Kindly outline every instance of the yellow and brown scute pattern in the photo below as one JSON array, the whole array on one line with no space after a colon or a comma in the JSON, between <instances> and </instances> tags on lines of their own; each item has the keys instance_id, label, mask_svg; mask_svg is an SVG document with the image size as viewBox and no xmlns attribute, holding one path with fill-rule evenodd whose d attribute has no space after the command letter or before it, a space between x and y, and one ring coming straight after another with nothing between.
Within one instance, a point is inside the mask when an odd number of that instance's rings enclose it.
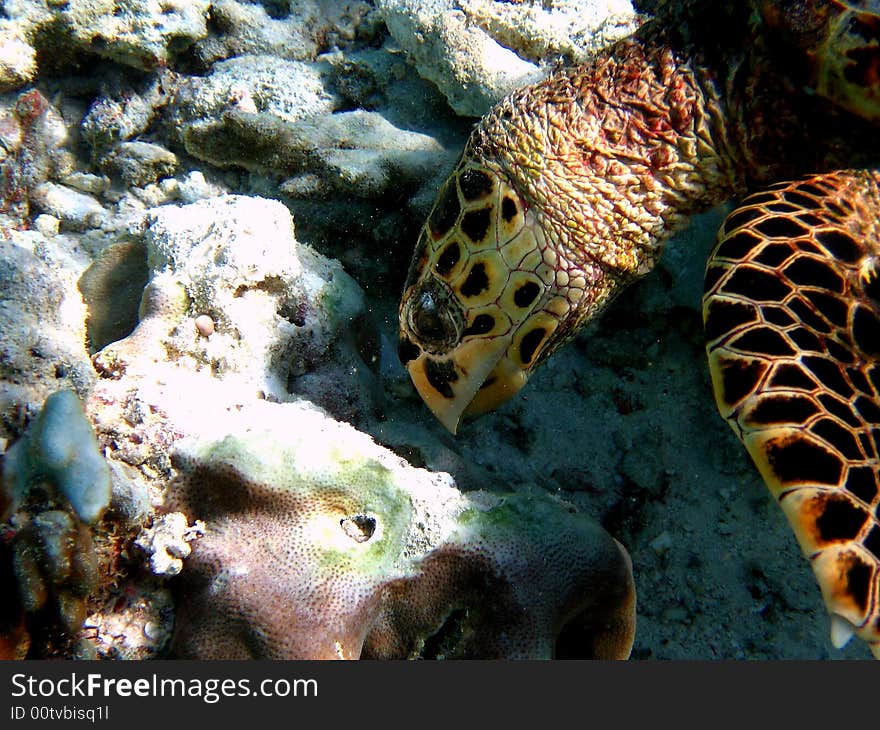
<instances>
[{"instance_id":1,"label":"yellow and brown scute pattern","mask_svg":"<svg viewBox=\"0 0 880 730\"><path fill-rule=\"evenodd\" d=\"M454 433L462 417L487 411L510 398L525 383L531 370L559 344L560 325L576 306L588 285L588 274L573 265L548 245L527 204L505 177L492 168L465 158L442 188L420 236L401 302L399 355L423 399L443 424Z\"/></svg>"},{"instance_id":2,"label":"yellow and brown scute pattern","mask_svg":"<svg viewBox=\"0 0 880 730\"><path fill-rule=\"evenodd\" d=\"M854 633L866 641L880 659L880 221L880 172L844 171L780 184L749 197L726 220L707 268L704 313L709 361L719 410L745 445L789 521L805 555L810 559L832 621L832 640L840 646Z\"/></svg>"}]
</instances>

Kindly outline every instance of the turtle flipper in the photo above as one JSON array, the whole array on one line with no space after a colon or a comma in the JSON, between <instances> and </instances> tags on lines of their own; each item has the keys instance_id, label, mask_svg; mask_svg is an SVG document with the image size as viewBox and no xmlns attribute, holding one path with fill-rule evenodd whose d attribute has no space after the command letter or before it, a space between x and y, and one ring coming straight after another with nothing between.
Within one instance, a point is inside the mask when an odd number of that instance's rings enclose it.
<instances>
[{"instance_id":1,"label":"turtle flipper","mask_svg":"<svg viewBox=\"0 0 880 730\"><path fill-rule=\"evenodd\" d=\"M804 553L811 562L832 621L832 641L841 647L854 632L869 644L876 658L880 658L880 172L843 171L780 184L747 198L726 220L707 266L703 310L711 375L718 409L743 442L790 523Z\"/></svg>"}]
</instances>

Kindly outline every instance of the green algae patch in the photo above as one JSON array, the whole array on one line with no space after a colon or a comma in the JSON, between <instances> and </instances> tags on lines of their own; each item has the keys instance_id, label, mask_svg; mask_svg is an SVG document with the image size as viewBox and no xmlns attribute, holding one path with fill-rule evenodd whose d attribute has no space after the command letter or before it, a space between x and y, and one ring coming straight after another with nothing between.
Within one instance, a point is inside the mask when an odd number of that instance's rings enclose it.
<instances>
[{"instance_id":1,"label":"green algae patch","mask_svg":"<svg viewBox=\"0 0 880 730\"><path fill-rule=\"evenodd\" d=\"M240 509L275 506L277 510L292 509L291 529L298 532L301 544L308 544L310 556L315 559L315 569L321 571L352 570L367 576L385 576L401 572L401 558L412 519L412 504L409 496L396 482L400 477L387 466L364 456L356 446L331 439L312 439L302 435L254 432L238 435L230 434L216 441L198 445L188 450L189 473L222 476L215 483L225 491L214 495L214 504L237 503ZM211 528L211 514L205 516Z\"/></svg>"},{"instance_id":2,"label":"green algae patch","mask_svg":"<svg viewBox=\"0 0 880 730\"><path fill-rule=\"evenodd\" d=\"M338 474L339 484L343 486L347 515L339 520L343 532L354 544L345 543L340 547L334 542L328 546L320 566L326 568L345 563L373 573L384 574L395 572L405 544L412 516L411 498L395 483L393 473L382 465L372 462L362 462L356 465L343 465Z\"/></svg>"}]
</instances>

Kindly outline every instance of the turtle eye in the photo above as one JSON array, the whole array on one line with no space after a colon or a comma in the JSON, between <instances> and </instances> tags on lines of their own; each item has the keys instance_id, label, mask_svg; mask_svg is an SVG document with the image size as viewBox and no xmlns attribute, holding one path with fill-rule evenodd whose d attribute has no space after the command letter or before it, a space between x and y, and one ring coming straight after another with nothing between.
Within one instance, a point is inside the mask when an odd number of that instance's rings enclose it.
<instances>
[{"instance_id":1,"label":"turtle eye","mask_svg":"<svg viewBox=\"0 0 880 730\"><path fill-rule=\"evenodd\" d=\"M454 309L446 297L434 287L427 285L414 294L409 303L407 319L410 331L415 342L431 352L438 352L448 350L458 342L460 335L460 328L457 324Z\"/></svg>"},{"instance_id":2,"label":"turtle eye","mask_svg":"<svg viewBox=\"0 0 880 730\"><path fill-rule=\"evenodd\" d=\"M443 319L439 310L435 296L430 292L421 293L414 305L413 326L416 335L427 341L441 341L444 337L445 332Z\"/></svg>"}]
</instances>

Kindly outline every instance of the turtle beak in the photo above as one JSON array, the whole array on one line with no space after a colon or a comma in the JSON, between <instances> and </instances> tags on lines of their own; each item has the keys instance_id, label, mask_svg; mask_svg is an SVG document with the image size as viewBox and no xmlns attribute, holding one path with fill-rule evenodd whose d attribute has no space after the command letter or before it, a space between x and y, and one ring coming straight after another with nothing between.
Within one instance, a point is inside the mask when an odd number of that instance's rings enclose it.
<instances>
[{"instance_id":1,"label":"turtle beak","mask_svg":"<svg viewBox=\"0 0 880 730\"><path fill-rule=\"evenodd\" d=\"M405 363L415 387L425 403L435 416L452 434L456 434L462 419L489 411L513 397L527 381L527 373L513 363L507 356L508 338L499 338L489 341L478 339L464 342L449 356L436 356L424 352Z\"/></svg>"}]
</instances>

